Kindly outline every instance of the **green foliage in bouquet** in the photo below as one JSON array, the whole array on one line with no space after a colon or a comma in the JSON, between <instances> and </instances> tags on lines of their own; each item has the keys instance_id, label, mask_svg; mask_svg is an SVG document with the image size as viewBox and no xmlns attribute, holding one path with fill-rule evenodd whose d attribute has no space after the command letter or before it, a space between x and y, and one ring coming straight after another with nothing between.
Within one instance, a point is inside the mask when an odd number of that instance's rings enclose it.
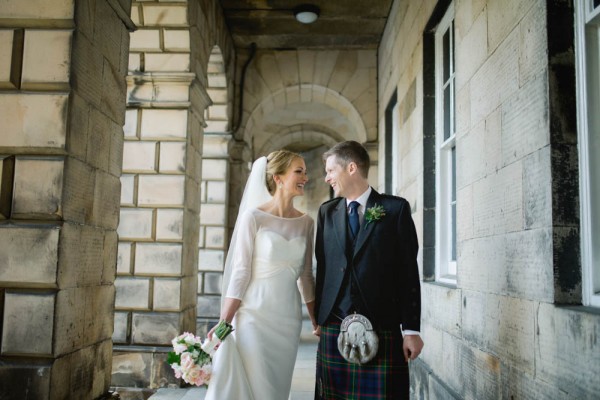
<instances>
[{"instance_id":1,"label":"green foliage in bouquet","mask_svg":"<svg viewBox=\"0 0 600 400\"><path fill-rule=\"evenodd\" d=\"M168 353L167 358L167 363L171 364L175 363L181 365L181 356L185 351L193 355L198 364L203 365L211 362L211 357L205 352L201 348L201 342L199 341L192 344L186 343L184 339L180 339L178 342L180 346L188 346L184 349L180 348L178 352L172 351Z\"/></svg>"},{"instance_id":2,"label":"green foliage in bouquet","mask_svg":"<svg viewBox=\"0 0 600 400\"><path fill-rule=\"evenodd\" d=\"M221 320L215 330L214 333L221 341L225 339L233 330L233 329L232 325L223 320Z\"/></svg>"}]
</instances>

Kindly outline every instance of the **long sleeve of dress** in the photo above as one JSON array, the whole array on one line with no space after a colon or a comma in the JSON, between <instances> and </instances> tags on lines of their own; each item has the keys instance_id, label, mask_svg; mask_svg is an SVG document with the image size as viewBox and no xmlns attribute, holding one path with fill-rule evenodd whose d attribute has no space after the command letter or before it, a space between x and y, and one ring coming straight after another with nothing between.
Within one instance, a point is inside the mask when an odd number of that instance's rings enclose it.
<instances>
[{"instance_id":1,"label":"long sleeve of dress","mask_svg":"<svg viewBox=\"0 0 600 400\"><path fill-rule=\"evenodd\" d=\"M242 299L247 288L251 278L252 264L255 237L257 231L255 218L251 212L245 212L238 221L235 243L235 247L231 253L232 260L231 265L232 270L229 285L227 290L226 297L238 299Z\"/></svg>"},{"instance_id":2,"label":"long sleeve of dress","mask_svg":"<svg viewBox=\"0 0 600 400\"><path fill-rule=\"evenodd\" d=\"M304 267L302 272L298 280L298 286L305 303L307 303L315 300L315 283L313 275L313 254L314 232L314 223L311 218L307 232L306 241L306 247Z\"/></svg>"}]
</instances>

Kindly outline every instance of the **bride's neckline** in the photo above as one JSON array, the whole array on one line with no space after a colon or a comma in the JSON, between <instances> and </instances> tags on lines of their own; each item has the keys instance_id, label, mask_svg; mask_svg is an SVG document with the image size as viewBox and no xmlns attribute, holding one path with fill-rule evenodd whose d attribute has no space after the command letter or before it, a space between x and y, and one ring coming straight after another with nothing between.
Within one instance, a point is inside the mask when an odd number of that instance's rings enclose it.
<instances>
[{"instance_id":1,"label":"bride's neckline","mask_svg":"<svg viewBox=\"0 0 600 400\"><path fill-rule=\"evenodd\" d=\"M266 211L259 209L261 208L256 208L256 210L263 214L270 216L274 218L286 220L293 220L302 218L306 216L308 214L303 214L297 217L281 217L270 213Z\"/></svg>"}]
</instances>

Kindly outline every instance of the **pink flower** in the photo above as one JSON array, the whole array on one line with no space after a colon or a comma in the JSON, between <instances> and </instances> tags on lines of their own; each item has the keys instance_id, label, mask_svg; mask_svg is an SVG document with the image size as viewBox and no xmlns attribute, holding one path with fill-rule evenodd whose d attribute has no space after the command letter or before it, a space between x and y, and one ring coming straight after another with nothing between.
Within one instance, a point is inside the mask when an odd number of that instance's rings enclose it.
<instances>
[{"instance_id":1,"label":"pink flower","mask_svg":"<svg viewBox=\"0 0 600 400\"><path fill-rule=\"evenodd\" d=\"M188 370L184 373L184 379L185 379L191 383L193 383L199 378L200 374L200 369L195 366L194 367Z\"/></svg>"},{"instance_id":2,"label":"pink flower","mask_svg":"<svg viewBox=\"0 0 600 400\"><path fill-rule=\"evenodd\" d=\"M205 370L204 365L200 370L200 378L201 376L202 383L200 383L197 385L207 384L209 383L211 376L211 372L209 367L209 371Z\"/></svg>"},{"instance_id":3,"label":"pink flower","mask_svg":"<svg viewBox=\"0 0 600 400\"><path fill-rule=\"evenodd\" d=\"M210 381L210 374L207 374L204 370L200 369L200 372L198 381L196 381L196 385L199 385L197 386L208 384L208 381Z\"/></svg>"},{"instance_id":4,"label":"pink flower","mask_svg":"<svg viewBox=\"0 0 600 400\"><path fill-rule=\"evenodd\" d=\"M195 365L195 362L193 358L190 353L186 352L184 352L181 356L181 368L184 370L188 370L192 369Z\"/></svg>"},{"instance_id":5,"label":"pink flower","mask_svg":"<svg viewBox=\"0 0 600 400\"><path fill-rule=\"evenodd\" d=\"M206 364L202 366L201 369L206 375L210 376L212 373L212 364Z\"/></svg>"},{"instance_id":6,"label":"pink flower","mask_svg":"<svg viewBox=\"0 0 600 400\"><path fill-rule=\"evenodd\" d=\"M194 385L200 386L205 384L208 383L209 379L210 379L210 375L205 372L202 368L195 368L190 372L189 376L191 381Z\"/></svg>"}]
</instances>

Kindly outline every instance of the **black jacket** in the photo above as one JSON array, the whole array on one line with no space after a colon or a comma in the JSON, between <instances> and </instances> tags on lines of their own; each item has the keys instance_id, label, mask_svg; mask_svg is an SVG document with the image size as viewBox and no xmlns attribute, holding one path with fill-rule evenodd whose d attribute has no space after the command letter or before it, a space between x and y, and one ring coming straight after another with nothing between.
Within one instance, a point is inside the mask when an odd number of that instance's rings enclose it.
<instances>
[{"instance_id":1,"label":"black jacket","mask_svg":"<svg viewBox=\"0 0 600 400\"><path fill-rule=\"evenodd\" d=\"M385 209L385 216L376 221L368 222L365 216L355 243L353 255L347 256L347 211L345 198L337 198L324 203L319 209L315 250L317 263L316 290L316 301L315 306L317 321L322 326L328 319L335 303L348 267L354 266L368 311L367 315L375 326L381 329L396 329L401 323L403 329L420 331L420 284L417 260L418 242L409 204L404 198L380 194L373 190L367 202L366 210L378 204Z\"/></svg>"}]
</instances>

